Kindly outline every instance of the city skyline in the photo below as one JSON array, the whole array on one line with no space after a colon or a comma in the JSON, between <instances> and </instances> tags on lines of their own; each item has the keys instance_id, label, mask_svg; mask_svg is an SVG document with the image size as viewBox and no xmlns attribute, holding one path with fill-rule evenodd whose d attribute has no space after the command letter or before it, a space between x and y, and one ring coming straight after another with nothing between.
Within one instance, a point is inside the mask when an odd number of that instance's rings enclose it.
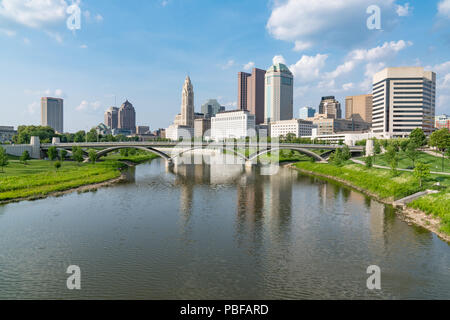
<instances>
[{"instance_id":1,"label":"city skyline","mask_svg":"<svg viewBox=\"0 0 450 320\"><path fill-rule=\"evenodd\" d=\"M209 99L216 99L229 110L237 109L236 74L241 71L250 73L253 68L268 69L273 61L284 62L294 74L294 110L306 105L316 106L321 96L332 95L344 106L346 96L370 93L371 76L385 67L419 65L437 73L436 115L450 112L450 62L444 53L448 52L445 30L450 23L450 16L440 1L407 4L402 1L379 1L382 12L382 30L369 30L366 26L366 9L371 1L355 1L332 8L320 7L321 14L306 5L306 1L288 1L273 3L249 2L225 4L196 1L186 4L176 1L146 3L139 6L118 4L107 6L105 1L81 2L82 16L81 29L74 32L66 29L66 17L55 13L54 17L38 19L40 13L47 8L36 7L28 9L30 21L25 21L7 9L17 1L3 0L0 4L0 39L6 49L0 53L0 65L10 77L4 78L0 84L5 93L2 108L2 125L40 124L40 98L46 95L64 98L65 126L66 131L88 130L102 122L104 111L119 101L132 100L138 114L137 125L149 125L153 129L167 127L178 112L180 103L179 89L186 75L190 75L196 83L196 98L195 111L200 112L201 105ZM295 26L288 32L283 28L286 23L304 17L306 13L314 20L320 15L331 18L313 25L318 31L336 30L337 37L320 37L320 32L303 31ZM126 25L139 9L146 14L137 17L130 25ZM249 20L243 18L250 7L255 15ZM170 18L176 21L171 28L161 21ZM279 18L289 11L296 12L286 19ZM55 8L65 1L49 1ZM155 22L150 25L142 23L147 19ZM190 38L189 34L200 35L195 39ZM36 65L36 57L40 57L40 63ZM193 18L189 22L184 14ZM427 32L427 37L422 37L423 31ZM234 50L238 46L246 50Z\"/></svg>"}]
</instances>

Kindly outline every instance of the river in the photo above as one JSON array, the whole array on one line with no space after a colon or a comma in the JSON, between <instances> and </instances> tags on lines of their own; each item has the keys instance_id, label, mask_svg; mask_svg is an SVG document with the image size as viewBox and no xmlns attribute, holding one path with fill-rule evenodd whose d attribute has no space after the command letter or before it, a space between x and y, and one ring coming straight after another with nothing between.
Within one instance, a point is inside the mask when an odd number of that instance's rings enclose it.
<instances>
[{"instance_id":1,"label":"river","mask_svg":"<svg viewBox=\"0 0 450 320\"><path fill-rule=\"evenodd\" d=\"M281 168L277 174L270 176L259 175L257 168L250 172L240 165L179 165L174 172L167 171L163 159L128 169L125 183L87 193L73 193L58 197L8 204L0 207L0 299L280 299L450 299L450 246L423 228L408 225L397 217L393 209L343 186L303 175L289 168ZM68 290L66 286L66 268L75 264L81 268L81 290ZM367 267L375 264L381 268L381 290L369 290L366 285Z\"/></svg>"}]
</instances>

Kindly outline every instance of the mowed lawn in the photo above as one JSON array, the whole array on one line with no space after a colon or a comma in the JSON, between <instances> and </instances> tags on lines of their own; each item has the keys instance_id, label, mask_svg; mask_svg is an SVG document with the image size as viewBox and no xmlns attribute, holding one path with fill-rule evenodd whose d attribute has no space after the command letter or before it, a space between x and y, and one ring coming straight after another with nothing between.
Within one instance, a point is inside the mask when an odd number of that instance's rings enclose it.
<instances>
[{"instance_id":1,"label":"mowed lawn","mask_svg":"<svg viewBox=\"0 0 450 320\"><path fill-rule=\"evenodd\" d=\"M116 178L121 175L120 169L124 165L116 161L106 161L94 164L80 164L70 161L62 162L62 167L56 171L53 161L39 160L29 160L26 165L17 160L10 160L8 166L4 167L4 172L2 173L0 168L0 201L9 200L33 196L40 197L56 191L63 191L81 186L102 182Z\"/></svg>"},{"instance_id":2,"label":"mowed lawn","mask_svg":"<svg viewBox=\"0 0 450 320\"><path fill-rule=\"evenodd\" d=\"M420 161L429 165L430 165L430 170L436 172L442 172L442 158L433 156L423 152L419 152L419 157L414 161ZM413 162L407 156L405 152L399 150L398 155L399 160L398 164L398 168L407 169L413 169ZM386 155L382 154L382 155L376 155L374 164L384 166L390 166L389 162ZM450 160L446 158L444 160L445 172L450 172Z\"/></svg>"}]
</instances>

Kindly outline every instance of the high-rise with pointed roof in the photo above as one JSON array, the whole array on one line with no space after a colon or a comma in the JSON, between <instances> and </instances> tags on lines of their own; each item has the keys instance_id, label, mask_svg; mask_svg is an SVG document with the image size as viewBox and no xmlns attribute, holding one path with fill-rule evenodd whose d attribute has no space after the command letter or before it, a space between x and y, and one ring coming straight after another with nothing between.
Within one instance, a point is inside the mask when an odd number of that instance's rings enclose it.
<instances>
[{"instance_id":1,"label":"high-rise with pointed roof","mask_svg":"<svg viewBox=\"0 0 450 320\"><path fill-rule=\"evenodd\" d=\"M192 128L194 127L194 93L192 84L189 76L187 76L184 83L182 91L182 95L181 116L181 125L186 126Z\"/></svg>"},{"instance_id":2,"label":"high-rise with pointed roof","mask_svg":"<svg viewBox=\"0 0 450 320\"><path fill-rule=\"evenodd\" d=\"M119 129L128 130L132 132L130 133L135 133L136 127L136 113L134 108L132 104L127 100L122 104L118 112L118 127Z\"/></svg>"}]
</instances>

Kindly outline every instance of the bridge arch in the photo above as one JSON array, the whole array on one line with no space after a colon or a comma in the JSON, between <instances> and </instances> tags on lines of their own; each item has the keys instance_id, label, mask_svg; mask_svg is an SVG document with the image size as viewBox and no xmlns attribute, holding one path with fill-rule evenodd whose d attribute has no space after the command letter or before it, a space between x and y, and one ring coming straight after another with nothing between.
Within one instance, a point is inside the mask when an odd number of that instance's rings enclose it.
<instances>
[{"instance_id":1,"label":"bridge arch","mask_svg":"<svg viewBox=\"0 0 450 320\"><path fill-rule=\"evenodd\" d=\"M242 158L246 161L248 160L246 156L243 154L231 148L217 146L210 150L218 149L223 150L225 150L233 153L233 154ZM181 152L171 157L172 161L173 160L181 156L185 153L196 150L200 149L204 149L207 150L209 149L205 149L204 146L197 146L189 149L184 150Z\"/></svg>"},{"instance_id":2,"label":"bridge arch","mask_svg":"<svg viewBox=\"0 0 450 320\"><path fill-rule=\"evenodd\" d=\"M135 149L142 150L144 151L153 153L159 156L168 161L172 160L171 159L170 156L169 156L165 153L156 149L149 147L138 146L134 146L130 145L131 146L123 146L111 147L97 152L97 159L98 159L112 152L123 149Z\"/></svg>"},{"instance_id":3,"label":"bridge arch","mask_svg":"<svg viewBox=\"0 0 450 320\"><path fill-rule=\"evenodd\" d=\"M280 146L281 147L269 148L267 149L253 154L249 156L248 161L253 161L257 159L259 157L265 154L276 151L283 150L289 150L296 151L300 152L300 153L311 157L318 161L322 162L326 162L326 159L319 155L313 152L303 148L290 147L286 147Z\"/></svg>"}]
</instances>

